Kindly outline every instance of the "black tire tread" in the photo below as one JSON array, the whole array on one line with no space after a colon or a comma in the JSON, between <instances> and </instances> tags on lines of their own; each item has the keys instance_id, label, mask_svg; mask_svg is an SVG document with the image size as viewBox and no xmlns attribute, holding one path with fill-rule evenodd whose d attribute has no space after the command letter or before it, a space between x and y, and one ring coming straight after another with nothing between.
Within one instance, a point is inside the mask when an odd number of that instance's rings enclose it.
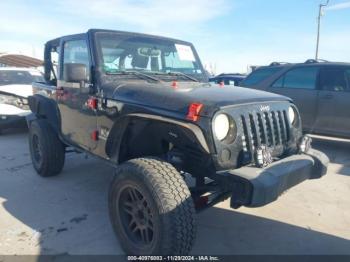
<instances>
[{"instance_id":1,"label":"black tire tread","mask_svg":"<svg viewBox=\"0 0 350 262\"><path fill-rule=\"evenodd\" d=\"M159 213L164 215L163 222L164 232L161 237L161 246L159 252L164 255L174 254L179 255L185 255L189 253L194 243L196 233L195 212L194 204L189 189L180 173L169 163L156 158L136 158L128 161L117 168L116 179L119 173L124 173L131 169L139 171L137 173L142 174L143 181L151 188L152 194L158 204L159 209Z\"/></svg>"},{"instance_id":2,"label":"black tire tread","mask_svg":"<svg viewBox=\"0 0 350 262\"><path fill-rule=\"evenodd\" d=\"M64 165L65 159L65 147L59 138L57 134L46 120L40 119L32 122L30 126L30 136L32 135L32 131L36 133L41 141L43 149L43 155L44 160L41 168L35 168L39 175L45 177L49 177L57 175L60 173Z\"/></svg>"}]
</instances>

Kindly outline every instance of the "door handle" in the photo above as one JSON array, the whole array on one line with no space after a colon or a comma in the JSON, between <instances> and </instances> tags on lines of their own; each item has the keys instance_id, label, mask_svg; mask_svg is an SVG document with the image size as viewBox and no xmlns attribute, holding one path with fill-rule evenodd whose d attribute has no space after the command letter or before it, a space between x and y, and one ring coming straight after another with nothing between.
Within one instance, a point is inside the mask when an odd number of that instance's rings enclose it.
<instances>
[{"instance_id":1,"label":"door handle","mask_svg":"<svg viewBox=\"0 0 350 262\"><path fill-rule=\"evenodd\" d=\"M333 94L324 94L326 95L322 95L321 98L324 99L332 99L333 98Z\"/></svg>"}]
</instances>

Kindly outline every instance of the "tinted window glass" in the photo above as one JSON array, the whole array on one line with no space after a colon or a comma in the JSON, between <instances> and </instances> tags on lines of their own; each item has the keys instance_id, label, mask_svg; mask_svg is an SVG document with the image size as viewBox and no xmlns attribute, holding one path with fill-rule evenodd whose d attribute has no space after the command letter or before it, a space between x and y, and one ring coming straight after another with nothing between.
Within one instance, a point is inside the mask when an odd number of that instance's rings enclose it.
<instances>
[{"instance_id":1,"label":"tinted window glass","mask_svg":"<svg viewBox=\"0 0 350 262\"><path fill-rule=\"evenodd\" d=\"M349 78L349 74L350 70L346 70L346 68L336 67L329 67L331 68L326 68L321 71L320 84L322 90L334 91L338 91L342 92L343 91L347 91L348 87L348 83L347 82Z\"/></svg>"},{"instance_id":2,"label":"tinted window glass","mask_svg":"<svg viewBox=\"0 0 350 262\"><path fill-rule=\"evenodd\" d=\"M50 53L51 53L51 56L52 70L50 70L50 81L55 81L57 77L58 73L59 57L59 49L57 48L53 48Z\"/></svg>"},{"instance_id":3,"label":"tinted window glass","mask_svg":"<svg viewBox=\"0 0 350 262\"><path fill-rule=\"evenodd\" d=\"M209 80L209 82L217 84L221 84L219 83L224 82L225 85L236 85L237 80L225 78L213 78Z\"/></svg>"},{"instance_id":4,"label":"tinted window glass","mask_svg":"<svg viewBox=\"0 0 350 262\"><path fill-rule=\"evenodd\" d=\"M276 73L282 69L282 67L268 67L264 68L261 68L254 71L244 80L241 82L241 86L251 86L256 84L264 80L269 77L275 73Z\"/></svg>"},{"instance_id":5,"label":"tinted window glass","mask_svg":"<svg viewBox=\"0 0 350 262\"><path fill-rule=\"evenodd\" d=\"M184 68L188 68L188 70L193 70L195 67L193 61L186 60L182 60L179 56L178 52L174 51L175 52L170 52L164 55L165 67L168 68L176 68L180 69ZM189 45L188 48L190 48Z\"/></svg>"},{"instance_id":6,"label":"tinted window glass","mask_svg":"<svg viewBox=\"0 0 350 262\"><path fill-rule=\"evenodd\" d=\"M26 71L14 70L0 70L0 86L3 85L9 85L18 84L31 85L33 81L34 82L43 82L44 80L41 74L41 73L35 71L31 72Z\"/></svg>"},{"instance_id":7,"label":"tinted window glass","mask_svg":"<svg viewBox=\"0 0 350 262\"><path fill-rule=\"evenodd\" d=\"M87 44L85 40L71 40L73 41L69 41L65 42L63 56L64 54L64 64L73 63L85 64L89 69L89 61Z\"/></svg>"},{"instance_id":8,"label":"tinted window glass","mask_svg":"<svg viewBox=\"0 0 350 262\"><path fill-rule=\"evenodd\" d=\"M108 34L104 34L97 34L97 45L100 50L104 72L111 74L129 70L133 71L136 70L145 72L158 74L161 73L166 74L170 72L181 72L187 74L191 74L199 76L203 74L199 60L197 60L194 49L189 45L166 39L161 39L145 36L133 36Z\"/></svg>"},{"instance_id":9,"label":"tinted window glass","mask_svg":"<svg viewBox=\"0 0 350 262\"><path fill-rule=\"evenodd\" d=\"M350 91L350 68L347 68L345 71L345 77L347 84L347 90Z\"/></svg>"},{"instance_id":10,"label":"tinted window glass","mask_svg":"<svg viewBox=\"0 0 350 262\"><path fill-rule=\"evenodd\" d=\"M284 75L283 75L276 81L275 82L272 86L272 87L276 87L279 88L283 87L284 79Z\"/></svg>"},{"instance_id":11,"label":"tinted window glass","mask_svg":"<svg viewBox=\"0 0 350 262\"><path fill-rule=\"evenodd\" d=\"M218 84L222 82L223 81L225 81L221 78L213 78L209 81L212 83Z\"/></svg>"},{"instance_id":12,"label":"tinted window glass","mask_svg":"<svg viewBox=\"0 0 350 262\"><path fill-rule=\"evenodd\" d=\"M319 67L301 67L299 68L293 69L287 72L283 77L283 85L279 87L289 88L302 89L315 89L318 71ZM273 85L281 83L278 81Z\"/></svg>"}]
</instances>

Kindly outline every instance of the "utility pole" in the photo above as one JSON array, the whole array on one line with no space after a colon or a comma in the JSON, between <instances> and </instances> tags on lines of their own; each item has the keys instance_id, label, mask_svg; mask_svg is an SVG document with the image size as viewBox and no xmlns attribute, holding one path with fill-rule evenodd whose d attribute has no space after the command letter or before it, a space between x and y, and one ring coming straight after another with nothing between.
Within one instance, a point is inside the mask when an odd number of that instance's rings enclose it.
<instances>
[{"instance_id":1,"label":"utility pole","mask_svg":"<svg viewBox=\"0 0 350 262\"><path fill-rule=\"evenodd\" d=\"M328 1L324 4L320 4L319 7L319 14L317 19L318 21L317 38L316 49L316 53L315 58L317 61L318 57L319 45L320 36L320 32L321 18L323 14L323 12L322 12L324 7L328 5L330 0L326 0Z\"/></svg>"}]
</instances>

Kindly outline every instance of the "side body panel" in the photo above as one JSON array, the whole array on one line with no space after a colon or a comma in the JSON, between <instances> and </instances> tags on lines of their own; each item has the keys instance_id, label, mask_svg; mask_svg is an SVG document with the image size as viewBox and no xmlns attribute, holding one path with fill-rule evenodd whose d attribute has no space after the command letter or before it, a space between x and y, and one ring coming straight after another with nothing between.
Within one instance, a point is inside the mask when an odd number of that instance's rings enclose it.
<instances>
[{"instance_id":1,"label":"side body panel","mask_svg":"<svg viewBox=\"0 0 350 262\"><path fill-rule=\"evenodd\" d=\"M312 130L317 127L318 120L317 122L318 99L319 91L317 88L318 84L319 73L319 69L317 66L313 67L294 67L286 71L277 78L272 82L268 85L267 91L277 93L291 98L297 106L301 115L301 118L304 130ZM310 77L310 80L302 83L303 77L300 73L305 72L306 69L313 71L314 81L311 80L311 75L305 75L305 77ZM307 84L304 86L298 86L300 80L301 84Z\"/></svg>"},{"instance_id":2,"label":"side body panel","mask_svg":"<svg viewBox=\"0 0 350 262\"><path fill-rule=\"evenodd\" d=\"M276 93L292 98L293 101L297 106L299 110L304 130L311 130L315 128L315 122L317 114L318 104L317 106L318 100L318 90L312 90L302 89L298 90L286 88L274 88L272 87L267 90L268 91Z\"/></svg>"},{"instance_id":3,"label":"side body panel","mask_svg":"<svg viewBox=\"0 0 350 262\"><path fill-rule=\"evenodd\" d=\"M83 34L81 35L71 36L62 38L60 42L60 56L59 71L57 85L57 102L61 118L61 132L64 139L71 144L76 145L90 151L94 149L97 145L96 140L92 139L93 133L97 130L96 119L96 112L93 110L89 110L87 102L90 97L89 90L89 86L92 85L91 78L85 83L78 83L66 82L64 78L64 67L65 63L82 63L86 61L88 69L88 74L91 75L92 61L87 34Z\"/></svg>"},{"instance_id":4,"label":"side body panel","mask_svg":"<svg viewBox=\"0 0 350 262\"><path fill-rule=\"evenodd\" d=\"M324 119L320 125L320 132L325 134L341 136L342 137L350 137L350 112L349 108L350 94L350 66L329 66L322 68L321 75L323 80L320 87L319 104L319 119Z\"/></svg>"}]
</instances>

